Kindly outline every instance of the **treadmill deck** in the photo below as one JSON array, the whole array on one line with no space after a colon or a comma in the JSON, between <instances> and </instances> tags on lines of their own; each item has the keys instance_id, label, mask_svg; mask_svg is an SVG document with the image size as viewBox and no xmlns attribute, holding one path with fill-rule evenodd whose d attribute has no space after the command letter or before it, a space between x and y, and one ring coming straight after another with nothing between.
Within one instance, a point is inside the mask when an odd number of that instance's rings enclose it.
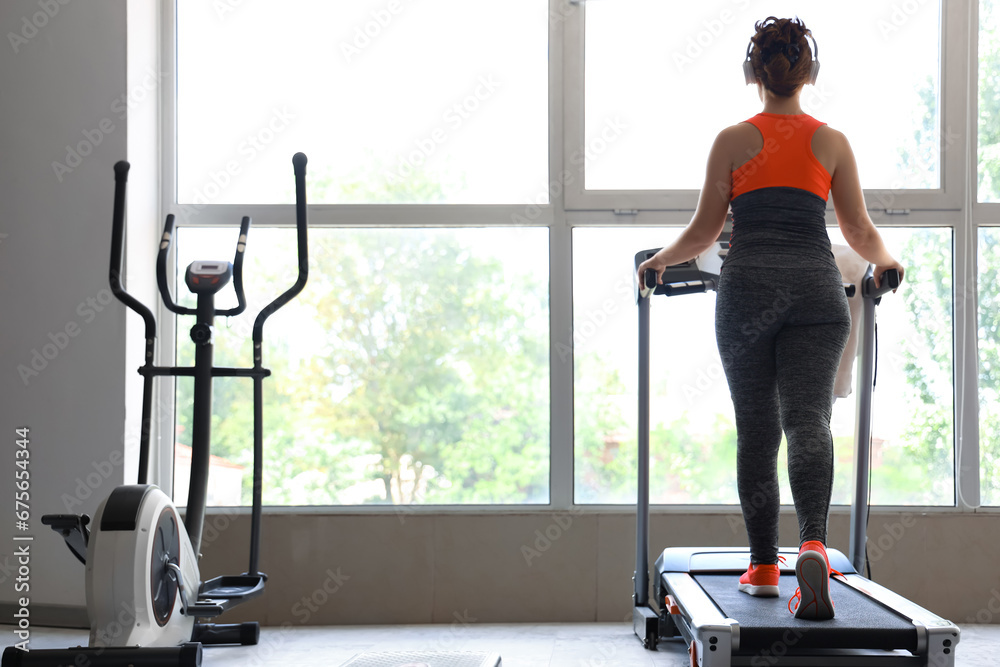
<instances>
[{"instance_id":1,"label":"treadmill deck","mask_svg":"<svg viewBox=\"0 0 1000 667\"><path fill-rule=\"evenodd\" d=\"M850 647L860 649L902 649L913 651L917 649L918 634L913 623L835 578L831 578L831 597L835 606L835 618L824 621L797 620L788 610L788 601L794 594L798 584L794 573L782 574L779 583L780 596L773 598L754 597L738 590L739 575L727 574L692 574L693 579L708 593L723 614L738 621L740 629L740 652L767 650L777 642L799 649Z\"/></svg>"}]
</instances>

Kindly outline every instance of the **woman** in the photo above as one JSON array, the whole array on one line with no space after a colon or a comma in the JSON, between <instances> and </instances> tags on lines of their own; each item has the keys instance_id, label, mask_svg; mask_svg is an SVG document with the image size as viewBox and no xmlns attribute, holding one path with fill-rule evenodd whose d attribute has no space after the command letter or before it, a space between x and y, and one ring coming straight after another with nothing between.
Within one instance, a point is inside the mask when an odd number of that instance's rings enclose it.
<instances>
[{"instance_id":1,"label":"woman","mask_svg":"<svg viewBox=\"0 0 1000 667\"><path fill-rule=\"evenodd\" d=\"M688 260L711 248L720 234L730 205L733 217L732 243L717 285L716 324L717 343L733 401L736 419L738 488L752 559L738 589L751 595L776 597L779 593L778 540L779 492L776 463L783 429L788 441L788 474L799 524L800 549L796 565L799 590L788 604L798 618L825 620L835 615L829 592L830 567L826 554L827 522L833 478L833 446L830 428L834 379L852 325L841 276L833 257L824 218L827 196L832 195L838 223L848 244L875 267L876 285L886 269L896 268L902 277L904 269L888 252L866 209L854 154L844 135L803 113L799 102L803 84L814 83L818 65L806 36L812 36L800 20L769 18L755 26L745 66L748 83L755 82L764 107L759 115L721 131L710 150L705 183L693 218L677 240L638 267L640 285L646 269L654 269L660 284L665 267Z\"/></svg>"}]
</instances>

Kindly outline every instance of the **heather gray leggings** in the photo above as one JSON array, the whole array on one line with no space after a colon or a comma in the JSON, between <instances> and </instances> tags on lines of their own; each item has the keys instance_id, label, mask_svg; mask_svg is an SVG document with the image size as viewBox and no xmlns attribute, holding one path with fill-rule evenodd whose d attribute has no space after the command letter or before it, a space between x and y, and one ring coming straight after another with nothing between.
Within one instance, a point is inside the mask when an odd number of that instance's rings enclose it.
<instances>
[{"instance_id":1,"label":"heather gray leggings","mask_svg":"<svg viewBox=\"0 0 1000 667\"><path fill-rule=\"evenodd\" d=\"M799 524L799 541L818 540L826 544L827 522L833 479L833 446L830 428L835 375L852 325L840 273L835 268L789 269L725 265L720 277L716 308L716 335L735 410L737 434L737 481L753 563L777 563L779 495L776 461L783 429L787 439L789 479Z\"/></svg>"}]
</instances>

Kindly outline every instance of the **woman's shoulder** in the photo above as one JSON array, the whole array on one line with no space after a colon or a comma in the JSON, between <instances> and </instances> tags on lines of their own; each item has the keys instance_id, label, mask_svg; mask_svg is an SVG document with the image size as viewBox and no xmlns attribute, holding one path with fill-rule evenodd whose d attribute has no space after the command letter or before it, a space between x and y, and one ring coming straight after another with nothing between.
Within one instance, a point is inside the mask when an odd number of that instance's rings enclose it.
<instances>
[{"instance_id":1,"label":"woman's shoulder","mask_svg":"<svg viewBox=\"0 0 1000 667\"><path fill-rule=\"evenodd\" d=\"M742 145L748 139L758 139L761 135L759 130L753 124L748 121L744 121L725 128L719 132L717 140L725 144L738 144Z\"/></svg>"},{"instance_id":2,"label":"woman's shoulder","mask_svg":"<svg viewBox=\"0 0 1000 667\"><path fill-rule=\"evenodd\" d=\"M842 132L823 123L816 130L814 137L814 141L822 141L833 146L841 146L848 143L846 135Z\"/></svg>"}]
</instances>

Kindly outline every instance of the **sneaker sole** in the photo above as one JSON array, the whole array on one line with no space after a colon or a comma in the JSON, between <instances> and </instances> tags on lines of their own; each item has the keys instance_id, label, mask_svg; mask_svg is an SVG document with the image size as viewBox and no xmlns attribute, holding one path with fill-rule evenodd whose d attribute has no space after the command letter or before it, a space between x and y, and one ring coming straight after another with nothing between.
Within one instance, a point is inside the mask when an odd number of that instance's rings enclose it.
<instances>
[{"instance_id":1,"label":"sneaker sole","mask_svg":"<svg viewBox=\"0 0 1000 667\"><path fill-rule=\"evenodd\" d=\"M801 598L794 614L795 618L810 620L828 620L834 618L834 608L829 593L829 573L824 556L820 552L807 551L799 555L796 565L796 572Z\"/></svg>"},{"instance_id":2,"label":"sneaker sole","mask_svg":"<svg viewBox=\"0 0 1000 667\"><path fill-rule=\"evenodd\" d=\"M740 583L738 587L740 591L756 597L778 597L780 594L778 586L766 585L756 585Z\"/></svg>"}]
</instances>

